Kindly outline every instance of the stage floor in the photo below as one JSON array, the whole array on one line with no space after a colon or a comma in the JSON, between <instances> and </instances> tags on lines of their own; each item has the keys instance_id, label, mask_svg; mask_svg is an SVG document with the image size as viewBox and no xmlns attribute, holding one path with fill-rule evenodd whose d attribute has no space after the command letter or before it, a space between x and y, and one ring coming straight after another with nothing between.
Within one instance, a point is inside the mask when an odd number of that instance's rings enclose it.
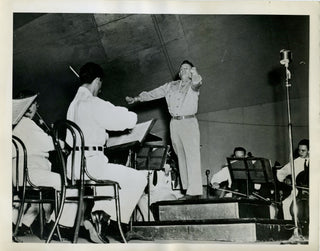
<instances>
[{"instance_id":1,"label":"stage floor","mask_svg":"<svg viewBox=\"0 0 320 251\"><path fill-rule=\"evenodd\" d=\"M149 241L135 240L131 240L127 243L129 244L133 244L137 243L144 244L178 244L182 243L184 244L188 243L193 244L206 244L210 245L217 244L237 244L237 242L215 241L202 241L180 240L159 240ZM26 236L20 237L18 238L25 243L45 243L45 241L40 239L39 238L38 236L34 235L30 235ZM251 242L246 243L242 242L239 242L239 245L251 245L255 244L260 245L279 245L283 246L280 241L272 241L266 242L258 241L253 243ZM96 244L92 243L86 239L82 238L79 238L78 243L79 244L83 243L95 245ZM110 242L109 244L119 244L120 242L112 237L108 237L108 238ZM62 244L58 241L53 240L50 244ZM69 240L63 239L63 243L71 243Z\"/></svg>"}]
</instances>

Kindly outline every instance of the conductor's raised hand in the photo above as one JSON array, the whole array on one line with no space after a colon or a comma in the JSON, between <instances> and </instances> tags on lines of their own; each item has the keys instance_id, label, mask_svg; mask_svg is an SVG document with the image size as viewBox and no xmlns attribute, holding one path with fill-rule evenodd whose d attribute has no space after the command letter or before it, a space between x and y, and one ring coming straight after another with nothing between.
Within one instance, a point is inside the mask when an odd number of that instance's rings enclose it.
<instances>
[{"instance_id":1,"label":"conductor's raised hand","mask_svg":"<svg viewBox=\"0 0 320 251\"><path fill-rule=\"evenodd\" d=\"M195 76L199 74L198 73L196 67L192 67L190 70L191 76Z\"/></svg>"},{"instance_id":2,"label":"conductor's raised hand","mask_svg":"<svg viewBox=\"0 0 320 251\"><path fill-rule=\"evenodd\" d=\"M198 91L200 88L202 84L202 79L200 75L198 73L196 68L194 67L193 66L190 70L190 72L192 83L192 87L191 87L194 91Z\"/></svg>"}]
</instances>

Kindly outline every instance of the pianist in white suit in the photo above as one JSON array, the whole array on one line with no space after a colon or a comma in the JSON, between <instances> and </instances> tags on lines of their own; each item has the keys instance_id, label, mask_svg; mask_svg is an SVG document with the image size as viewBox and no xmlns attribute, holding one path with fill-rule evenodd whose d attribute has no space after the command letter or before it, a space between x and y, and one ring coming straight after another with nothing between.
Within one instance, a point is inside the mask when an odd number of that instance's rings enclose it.
<instances>
[{"instance_id":1,"label":"pianist in white suit","mask_svg":"<svg viewBox=\"0 0 320 251\"><path fill-rule=\"evenodd\" d=\"M88 63L81 67L79 76L81 84L67 112L67 119L76 123L81 129L84 135L85 143L89 150L85 152L87 167L90 174L94 177L100 179L107 179L117 181L121 188L119 192L120 196L121 214L121 222L128 223L131 215L141 196L147 184L147 171L139 171L122 165L109 163L108 159L104 154L103 150L99 150L101 146L104 146L108 136L107 130L115 130L119 131L132 128L136 125L137 119L137 115L133 112L128 111L126 107L115 106L109 102L97 97L102 85L103 71L101 67L94 63ZM103 211L114 220L116 220L116 213L114 201L96 201L92 210L92 214ZM110 194L111 190L105 187L100 187L96 192L103 195ZM72 225L74 221L75 211L68 221L60 222L63 225ZM92 150L94 145L97 150Z\"/></svg>"}]
</instances>

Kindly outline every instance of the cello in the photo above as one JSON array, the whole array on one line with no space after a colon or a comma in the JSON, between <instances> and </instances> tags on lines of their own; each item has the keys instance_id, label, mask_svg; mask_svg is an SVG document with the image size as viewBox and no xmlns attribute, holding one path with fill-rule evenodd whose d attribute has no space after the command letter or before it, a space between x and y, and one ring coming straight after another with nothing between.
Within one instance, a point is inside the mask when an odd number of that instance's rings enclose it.
<instances>
[{"instance_id":1,"label":"cello","mask_svg":"<svg viewBox=\"0 0 320 251\"><path fill-rule=\"evenodd\" d=\"M296 198L297 210L297 217L299 222L309 222L309 189L308 191L309 185L309 171L308 169L299 173L296 178L296 187L298 191ZM290 206L290 212L293 218L293 201Z\"/></svg>"}]
</instances>

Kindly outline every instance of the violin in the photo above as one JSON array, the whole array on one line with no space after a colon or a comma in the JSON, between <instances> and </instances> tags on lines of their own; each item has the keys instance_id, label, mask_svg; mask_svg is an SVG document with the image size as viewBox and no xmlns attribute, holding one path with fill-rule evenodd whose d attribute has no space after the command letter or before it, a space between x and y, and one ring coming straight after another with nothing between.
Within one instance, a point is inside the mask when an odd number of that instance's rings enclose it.
<instances>
[{"instance_id":1,"label":"violin","mask_svg":"<svg viewBox=\"0 0 320 251\"><path fill-rule=\"evenodd\" d=\"M219 188L215 188L211 191L213 196L216 198L222 198L224 197L226 193L231 192L228 189L228 181L224 181L226 182L223 182L219 184ZM210 186L211 188L213 187L211 186Z\"/></svg>"}]
</instances>

